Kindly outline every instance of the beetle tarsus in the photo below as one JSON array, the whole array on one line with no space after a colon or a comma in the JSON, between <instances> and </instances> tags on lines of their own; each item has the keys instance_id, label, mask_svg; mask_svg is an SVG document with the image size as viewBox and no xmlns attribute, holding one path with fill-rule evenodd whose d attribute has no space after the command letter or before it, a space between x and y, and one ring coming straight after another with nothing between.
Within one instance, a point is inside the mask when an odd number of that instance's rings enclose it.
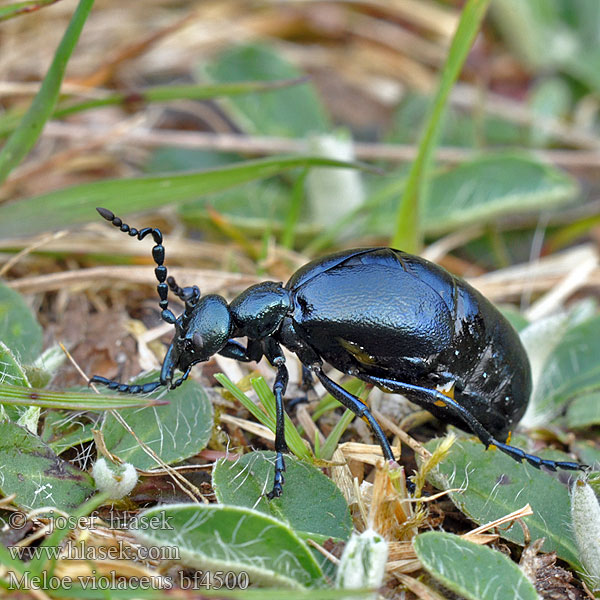
<instances>
[{"instance_id":1,"label":"beetle tarsus","mask_svg":"<svg viewBox=\"0 0 600 600\"><path fill-rule=\"evenodd\" d=\"M108 379L100 376L95 375L88 380L88 385L95 383L106 385L111 390L116 390L122 393L141 394L151 393L152 392L162 385L161 381L150 382L145 384L124 384L120 382Z\"/></svg>"},{"instance_id":2,"label":"beetle tarsus","mask_svg":"<svg viewBox=\"0 0 600 600\"><path fill-rule=\"evenodd\" d=\"M281 452L277 452L275 461L274 484L273 489L267 494L267 498L270 500L281 496L283 489L283 485L285 480L283 474L286 469L283 455Z\"/></svg>"}]
</instances>

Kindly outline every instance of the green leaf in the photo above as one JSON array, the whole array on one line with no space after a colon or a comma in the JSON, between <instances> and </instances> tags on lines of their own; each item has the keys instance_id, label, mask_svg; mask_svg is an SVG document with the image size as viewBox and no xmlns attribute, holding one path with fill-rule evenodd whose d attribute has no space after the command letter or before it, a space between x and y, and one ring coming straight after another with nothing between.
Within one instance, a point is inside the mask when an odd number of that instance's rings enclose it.
<instances>
[{"instance_id":1,"label":"green leaf","mask_svg":"<svg viewBox=\"0 0 600 600\"><path fill-rule=\"evenodd\" d=\"M585 394L577 398L569 405L566 416L568 428L583 428L595 425L600 425L600 392Z\"/></svg>"},{"instance_id":2,"label":"green leaf","mask_svg":"<svg viewBox=\"0 0 600 600\"><path fill-rule=\"evenodd\" d=\"M0 206L0 237L7 238L30 235L97 219L95 207L104 206L121 216L138 211L150 210L167 204L188 202L210 193L227 189L252 180L266 178L297 167L322 166L346 168L357 168L358 164L317 157L303 156L294 156L262 159L242 162L207 171L188 173L102 181L78 185ZM34 220L30 215L37 215Z\"/></svg>"},{"instance_id":3,"label":"green leaf","mask_svg":"<svg viewBox=\"0 0 600 600\"><path fill-rule=\"evenodd\" d=\"M224 586L217 590L209 586L209 580L202 578L209 573L205 572L198 572L198 578L194 581L194 574L188 577L186 573L182 572L181 577L164 577L172 579L174 585L179 585L180 581L186 589L197 590L194 597L199 598L203 596L207 598L215 596L220 599L245 600L282 600L282 589L277 587L272 588L254 587L243 589L238 588L230 590ZM62 599L71 598L78 600L131 600L133 586L129 585L123 589L113 588L108 592L99 584L89 583L85 588L79 584L78 580L68 581L68 586L57 585L52 591L52 597ZM349 590L318 588L285 589L285 600L350 600L354 598L358 600L365 600L365 590ZM141 600L165 600L165 589L145 589L141 586L135 588L135 597ZM245 581L245 576L241 576L240 581ZM100 577L97 581L102 582Z\"/></svg>"},{"instance_id":4,"label":"green leaf","mask_svg":"<svg viewBox=\"0 0 600 600\"><path fill-rule=\"evenodd\" d=\"M175 504L160 508L153 508L138 515L147 523L160 522L160 527L134 530L136 537L149 546L178 546L181 564L201 570L247 572L252 584L269 584L289 588L314 585L321 582L321 572L309 549L288 525L262 513L246 508L211 504L207 505Z\"/></svg>"},{"instance_id":5,"label":"green leaf","mask_svg":"<svg viewBox=\"0 0 600 600\"><path fill-rule=\"evenodd\" d=\"M58 455L70 448L93 440L93 430L98 428L98 422L90 422L82 423L81 417L68 412L55 410L47 413L44 420L43 429L41 436L43 441L47 443Z\"/></svg>"},{"instance_id":6,"label":"green leaf","mask_svg":"<svg viewBox=\"0 0 600 600\"><path fill-rule=\"evenodd\" d=\"M0 340L15 354L22 363L32 362L41 353L43 332L41 327L20 294L0 281Z\"/></svg>"},{"instance_id":7,"label":"green leaf","mask_svg":"<svg viewBox=\"0 0 600 600\"><path fill-rule=\"evenodd\" d=\"M565 173L550 165L545 165L529 157L507 154L495 154L464 163L433 178L424 209L424 228L429 233L438 234L476 223L494 223L498 217L542 209L546 210L573 200L579 191L575 180Z\"/></svg>"},{"instance_id":8,"label":"green leaf","mask_svg":"<svg viewBox=\"0 0 600 600\"><path fill-rule=\"evenodd\" d=\"M66 66L93 5L93 0L80 0L74 14L56 51L51 65L36 96L23 119L6 143L0 152L0 184L4 181L13 168L19 164L35 144L46 122L52 113L57 100Z\"/></svg>"},{"instance_id":9,"label":"green leaf","mask_svg":"<svg viewBox=\"0 0 600 600\"><path fill-rule=\"evenodd\" d=\"M391 245L395 247L401 247L410 252L417 251L421 243L421 226L420 209L427 195L427 184L434 150L437 144L448 97L471 47L490 0L467 0L464 7L441 74L438 89L432 104L419 145L417 157L412 165L404 192L398 206L396 221L396 228Z\"/></svg>"},{"instance_id":10,"label":"green leaf","mask_svg":"<svg viewBox=\"0 0 600 600\"><path fill-rule=\"evenodd\" d=\"M553 119L557 121L568 118L570 106L572 102L570 87L564 79L557 77L547 77L535 83L529 94L529 103L534 116L530 129L531 146L542 147L549 144L553 137L552 133L545 127L539 123L539 119L549 120Z\"/></svg>"},{"instance_id":11,"label":"green leaf","mask_svg":"<svg viewBox=\"0 0 600 600\"><path fill-rule=\"evenodd\" d=\"M596 358L600 353L600 316L596 316L581 323L570 329L563 335L558 344L544 363L543 368L534 390L531 403L535 408L536 415L546 416L545 421L560 413L567 402L580 394L600 389L600 364Z\"/></svg>"},{"instance_id":12,"label":"green leaf","mask_svg":"<svg viewBox=\"0 0 600 600\"><path fill-rule=\"evenodd\" d=\"M18 386L29 389L30 385L24 370L10 349L0 340L0 381L4 382L0 386L0 390L2 385L7 385Z\"/></svg>"},{"instance_id":13,"label":"green leaf","mask_svg":"<svg viewBox=\"0 0 600 600\"><path fill-rule=\"evenodd\" d=\"M517 565L501 552L471 542L451 533L435 531L419 534L414 541L414 549L423 566L439 581L446 587L468 600L496 600L500 598L509 598L513 600L540 600L533 585Z\"/></svg>"},{"instance_id":14,"label":"green leaf","mask_svg":"<svg viewBox=\"0 0 600 600\"><path fill-rule=\"evenodd\" d=\"M41 440L26 429L10 422L1 422L0 427L0 465L2 465L2 477L0 477L0 490L3 495L16 494L16 504L28 510L39 507L52 506L62 510L70 511L83 502L95 490L92 478L69 463L61 459Z\"/></svg>"},{"instance_id":15,"label":"green leaf","mask_svg":"<svg viewBox=\"0 0 600 600\"><path fill-rule=\"evenodd\" d=\"M24 366L25 372L29 381L33 387L43 388L47 386L49 382L57 372L59 368L66 360L66 355L59 344L55 344L42 352L33 363Z\"/></svg>"},{"instance_id":16,"label":"green leaf","mask_svg":"<svg viewBox=\"0 0 600 600\"><path fill-rule=\"evenodd\" d=\"M487 523L517 510L529 503L534 511L533 515L523 518L533 539L544 538L543 552L557 551L558 556L576 568L580 567L577 550L570 527L570 501L567 487L550 474L518 462L500 451L488 450L478 441L459 438L452 447L447 459L427 478L439 489L459 488L464 491L450 493L451 500L462 512L478 524ZM514 524L508 529L500 528L500 536L523 545L523 530L518 524ZM438 444L440 440L433 440L425 446L431 450Z\"/></svg>"},{"instance_id":17,"label":"green leaf","mask_svg":"<svg viewBox=\"0 0 600 600\"><path fill-rule=\"evenodd\" d=\"M493 114L481 114L475 106L469 111L449 105L446 110L442 120L439 144L445 146L455 146L467 148L482 147L491 148L495 146L512 147L522 146L526 143L528 135L528 129L524 126L509 120L503 119ZM428 103L428 97L421 93L408 91L396 109L391 128L385 135L385 140L390 143L405 144L415 144L418 140L418 131L422 129L426 115Z\"/></svg>"},{"instance_id":18,"label":"green leaf","mask_svg":"<svg viewBox=\"0 0 600 600\"><path fill-rule=\"evenodd\" d=\"M558 2L536 2L516 0L496 0L492 6L492 14L499 29L504 36L508 47L517 54L520 60L533 69L549 68L555 65L557 61L557 53L561 51L557 46L562 46L562 51L575 49L564 36L566 31L560 31L563 27L558 10ZM547 40L552 40L562 36L562 44L549 44Z\"/></svg>"},{"instance_id":19,"label":"green leaf","mask_svg":"<svg viewBox=\"0 0 600 600\"><path fill-rule=\"evenodd\" d=\"M577 454L582 463L590 465L594 471L600 471L600 449L594 441L588 440L581 441L575 441L572 446L572 450Z\"/></svg>"},{"instance_id":20,"label":"green leaf","mask_svg":"<svg viewBox=\"0 0 600 600\"><path fill-rule=\"evenodd\" d=\"M22 390L24 395L28 395L31 387L25 372L15 357L7 346L2 342L0 342L0 381L9 383L0 384L0 390L3 385L12 385L19 386ZM22 415L25 410L12 403L1 404L3 410L9 419L16 422ZM0 402L1 400L1 390L0 392Z\"/></svg>"},{"instance_id":21,"label":"green leaf","mask_svg":"<svg viewBox=\"0 0 600 600\"><path fill-rule=\"evenodd\" d=\"M244 131L251 134L290 137L304 137L307 133L327 131L331 126L312 83L307 83L289 88L266 92L259 95L230 98L225 99L223 103L232 113L234 118ZM207 67L207 72L214 82L232 82L250 80L274 80L298 78L302 75L293 65L284 59L274 50L265 45L251 44L229 48Z\"/></svg>"},{"instance_id":22,"label":"green leaf","mask_svg":"<svg viewBox=\"0 0 600 600\"><path fill-rule=\"evenodd\" d=\"M188 380L179 387L169 392L167 405L122 410L118 412L140 440L148 446L167 464L175 463L195 455L206 447L211 435L213 424L212 406L203 387L195 381ZM157 466L155 460L147 455L130 433L129 434L113 415L109 414L102 427L105 443L109 451L123 460L132 464L139 469L147 470Z\"/></svg>"},{"instance_id":23,"label":"green leaf","mask_svg":"<svg viewBox=\"0 0 600 600\"><path fill-rule=\"evenodd\" d=\"M213 484L218 502L228 504L252 508L288 523L300 537L322 542L331 537L344 540L348 539L353 527L349 509L341 492L334 483L318 469L292 456L285 456L286 468L284 490L282 496L269 501L266 496L273 486L275 452L252 452L235 461L223 459L217 461L213 470ZM308 488L310 492L310 499L306 498Z\"/></svg>"}]
</instances>

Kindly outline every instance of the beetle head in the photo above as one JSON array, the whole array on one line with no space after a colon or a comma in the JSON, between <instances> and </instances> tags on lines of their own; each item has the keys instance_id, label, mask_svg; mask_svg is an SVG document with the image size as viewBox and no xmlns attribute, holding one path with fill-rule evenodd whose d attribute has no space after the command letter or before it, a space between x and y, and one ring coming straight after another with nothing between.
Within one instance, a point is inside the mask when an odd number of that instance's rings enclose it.
<instances>
[{"instance_id":1,"label":"beetle head","mask_svg":"<svg viewBox=\"0 0 600 600\"><path fill-rule=\"evenodd\" d=\"M184 372L193 364L207 360L223 348L231 335L232 325L229 309L225 299L217 295L207 295L201 297L194 306L186 306L186 311L176 320L176 334L169 350L171 354L170 359L172 366Z\"/></svg>"}]
</instances>

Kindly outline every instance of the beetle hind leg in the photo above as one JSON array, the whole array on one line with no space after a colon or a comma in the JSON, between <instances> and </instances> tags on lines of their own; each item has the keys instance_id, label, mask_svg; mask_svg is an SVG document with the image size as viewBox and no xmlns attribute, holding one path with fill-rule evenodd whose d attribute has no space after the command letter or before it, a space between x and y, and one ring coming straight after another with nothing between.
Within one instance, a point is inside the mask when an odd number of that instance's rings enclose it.
<instances>
[{"instance_id":1,"label":"beetle hind leg","mask_svg":"<svg viewBox=\"0 0 600 600\"><path fill-rule=\"evenodd\" d=\"M361 375L362 379L384 389L399 393L404 394L410 399L418 399L418 403L425 408L429 406L445 406L452 415L463 421L487 448L495 447L507 454L517 461L526 461L534 467L539 468L543 466L554 471L558 469L577 470L586 470L590 467L575 462L557 461L546 459L529 454L518 448L499 441L477 420L471 412L449 397L435 390L384 378L366 375Z\"/></svg>"},{"instance_id":2,"label":"beetle hind leg","mask_svg":"<svg viewBox=\"0 0 600 600\"><path fill-rule=\"evenodd\" d=\"M553 471L558 469L575 470L586 470L590 467L575 462L563 461L556 461L548 459L543 459L537 456L529 454L518 448L498 441L493 439L486 447L492 446L496 447L518 461L525 460L534 467L539 468L543 466Z\"/></svg>"}]
</instances>

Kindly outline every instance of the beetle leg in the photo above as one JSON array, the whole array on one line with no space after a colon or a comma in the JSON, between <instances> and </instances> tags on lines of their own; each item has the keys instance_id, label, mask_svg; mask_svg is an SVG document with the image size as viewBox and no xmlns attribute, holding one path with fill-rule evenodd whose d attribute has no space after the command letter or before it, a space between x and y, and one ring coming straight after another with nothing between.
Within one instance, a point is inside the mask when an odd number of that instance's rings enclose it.
<instances>
[{"instance_id":1,"label":"beetle leg","mask_svg":"<svg viewBox=\"0 0 600 600\"><path fill-rule=\"evenodd\" d=\"M170 389L173 389L180 386L189 376L192 366L190 365L186 370L184 374L174 382L171 384Z\"/></svg>"},{"instance_id":2,"label":"beetle leg","mask_svg":"<svg viewBox=\"0 0 600 600\"><path fill-rule=\"evenodd\" d=\"M525 460L530 464L537 468L544 466L552 470L559 468L571 470L586 470L587 466L574 462L547 460L527 453L518 448L501 442L488 432L482 424L474 417L472 413L451 398L435 390L384 378L361 374L361 379L384 389L406 395L410 399L427 408L428 405L444 406L452 415L461 419L487 448L493 445L519 462Z\"/></svg>"},{"instance_id":3,"label":"beetle leg","mask_svg":"<svg viewBox=\"0 0 600 600\"><path fill-rule=\"evenodd\" d=\"M285 364L285 358L279 344L272 338L266 338L263 342L263 347L265 355L271 364L278 369L273 387L273 391L276 401L276 420L275 443L276 457L275 462L274 485L272 491L266 495L270 500L281 495L284 478L285 465L283 453L288 451L287 445L285 439L285 411L283 402L283 398L289 381L289 376L287 368Z\"/></svg>"},{"instance_id":4,"label":"beetle leg","mask_svg":"<svg viewBox=\"0 0 600 600\"><path fill-rule=\"evenodd\" d=\"M355 396L336 383L323 373L322 368L320 364L314 364L311 368L328 392L344 406L349 409L357 416L365 419L371 428L382 449L385 459L395 461L390 445L381 427L371 413L367 405Z\"/></svg>"},{"instance_id":5,"label":"beetle leg","mask_svg":"<svg viewBox=\"0 0 600 600\"><path fill-rule=\"evenodd\" d=\"M259 361L263 355L263 351L262 344L256 340L249 340L246 348L240 343L235 340L230 339L218 353L223 356L242 362Z\"/></svg>"},{"instance_id":6,"label":"beetle leg","mask_svg":"<svg viewBox=\"0 0 600 600\"><path fill-rule=\"evenodd\" d=\"M130 393L134 394L141 393L149 393L155 390L162 385L164 385L161 381L157 381L139 385L135 384L123 384L119 382L95 375L88 380L88 385L95 383L99 383L107 386L111 390L116 390L122 393Z\"/></svg>"},{"instance_id":7,"label":"beetle leg","mask_svg":"<svg viewBox=\"0 0 600 600\"><path fill-rule=\"evenodd\" d=\"M191 318L201 296L200 289L196 285L189 287L182 288L178 285L173 277L169 276L166 280L167 283L172 292L185 303L185 309L182 318L181 328L186 331Z\"/></svg>"},{"instance_id":8,"label":"beetle leg","mask_svg":"<svg viewBox=\"0 0 600 600\"><path fill-rule=\"evenodd\" d=\"M305 365L302 365L302 372L301 389L306 392L310 391L313 387L313 380L311 372Z\"/></svg>"},{"instance_id":9,"label":"beetle leg","mask_svg":"<svg viewBox=\"0 0 600 600\"><path fill-rule=\"evenodd\" d=\"M309 403L308 392L313 389L313 382L310 370L304 365L302 365L302 370L301 381L299 386L301 391L304 392L301 396L287 399L286 406L287 412L291 411L300 404Z\"/></svg>"}]
</instances>

